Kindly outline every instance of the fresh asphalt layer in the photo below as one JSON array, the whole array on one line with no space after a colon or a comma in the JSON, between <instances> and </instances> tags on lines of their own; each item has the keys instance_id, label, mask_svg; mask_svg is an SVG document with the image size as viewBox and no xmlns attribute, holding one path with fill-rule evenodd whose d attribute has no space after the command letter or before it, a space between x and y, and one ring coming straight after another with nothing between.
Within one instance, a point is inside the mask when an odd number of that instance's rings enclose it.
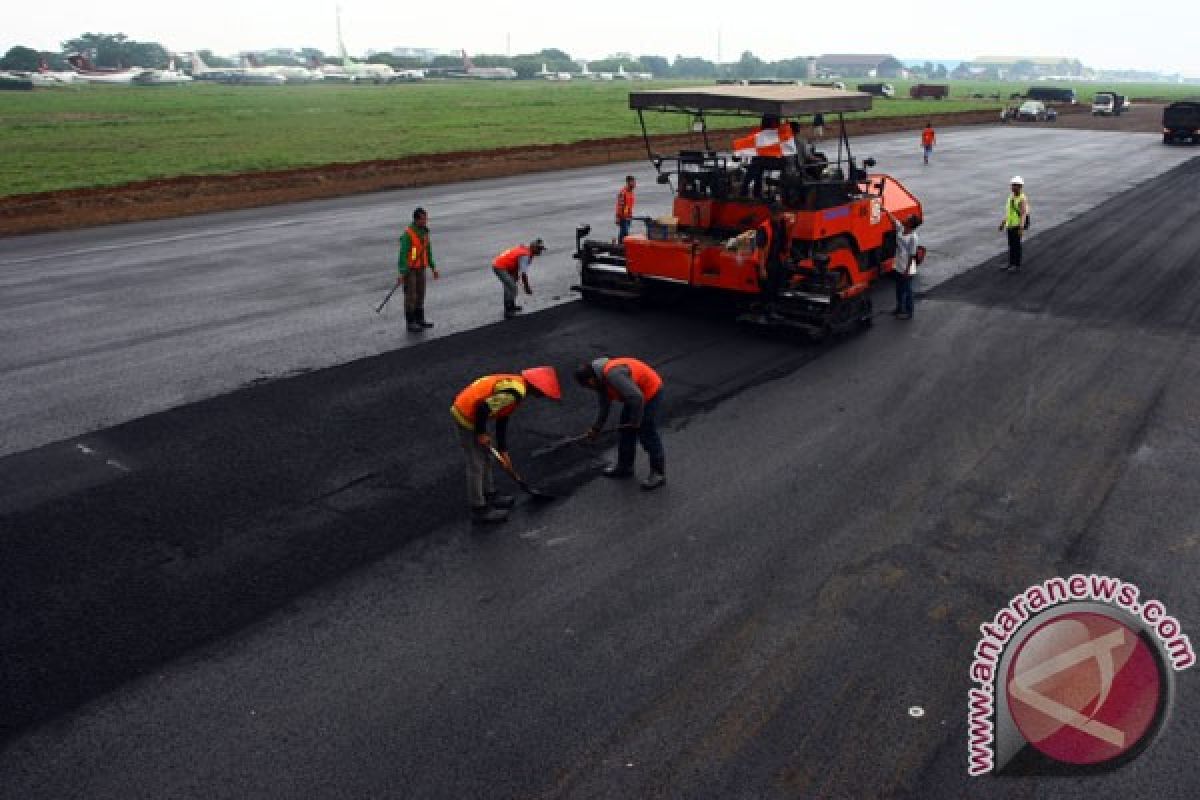
<instances>
[{"instance_id":1,"label":"fresh asphalt layer","mask_svg":"<svg viewBox=\"0 0 1200 800\"><path fill-rule=\"evenodd\" d=\"M6 797L1035 797L1197 797L1200 778L1190 767L1200 723L1200 696L1191 672L1181 674L1170 724L1151 750L1115 774L1069 779L966 779L966 691L977 626L1026 586L1057 574L1094 571L1136 582L1190 628L1200 616L1193 576L1200 556L1197 428L1200 214L1196 160L1052 229L1052 211L1035 195L1038 228L1024 273L1008 275L992 259L932 289L908 324L882 317L872 330L821 347L752 333L721 317L680 309L619 310L575 304L167 410L0 459L0 561L4 566L0 691L6 746L0 757L0 794ZM532 479L564 495L548 508L522 507L505 527L481 533L464 522L460 460L445 407L456 388L481 372L547 362L561 367L597 353L637 353L665 374L669 486L655 494L592 477L604 451L567 446L535 453L588 424L591 400L569 385L562 404L531 402L515 420L514 457Z\"/></svg>"},{"instance_id":2,"label":"fresh asphalt layer","mask_svg":"<svg viewBox=\"0 0 1200 800\"><path fill-rule=\"evenodd\" d=\"M573 233L578 224L591 223L597 236L611 236L614 196L626 171L640 176L638 214L669 213L669 190L654 183L647 162L636 163L95 229L6 239L0 249L0 420L0 454L18 452L269 379L383 353L408 344L398 295L380 316L372 312L393 283L397 237L418 203L428 209L442 279L430 286L427 307L437 337L468 330L500 319L500 286L488 266L501 248L541 235L551 250L534 264L534 296L521 301L533 311L571 300ZM1016 172L1028 179L1038 233L1191 157L1188 148L1165 149L1154 135L994 126L941 131L932 167L921 166L917 133L855 139L855 155L876 157L879 170L909 184L926 205L925 242L934 255L921 282L930 286L999 252L1004 238L995 231L1009 179Z\"/></svg>"}]
</instances>

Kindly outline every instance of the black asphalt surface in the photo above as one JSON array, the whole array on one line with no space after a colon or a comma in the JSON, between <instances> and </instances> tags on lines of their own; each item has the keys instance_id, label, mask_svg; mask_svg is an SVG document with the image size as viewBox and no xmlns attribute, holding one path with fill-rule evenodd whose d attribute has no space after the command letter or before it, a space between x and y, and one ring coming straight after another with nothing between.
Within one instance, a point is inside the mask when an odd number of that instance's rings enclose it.
<instances>
[{"instance_id":1,"label":"black asphalt surface","mask_svg":"<svg viewBox=\"0 0 1200 800\"><path fill-rule=\"evenodd\" d=\"M1193 161L1032 240L1024 273L1009 275L992 260L934 289L908 324L883 316L871 331L821 347L757 334L713 315L685 309L626 310L570 305L327 370L264 384L0 460L0 561L3 565L0 788L9 797L1056 797L1200 797L1200 775L1191 767L1200 734L1200 690L1191 671L1179 674L1177 702L1165 734L1145 755L1112 775L1059 779L966 777L967 672L979 625L1028 584L1079 570L1123 577L1164 602L1190 633L1200 629L1197 405L1200 319L1200 161ZM565 377L579 358L636 353L666 376L669 486L654 495L592 476L603 451L564 447L534 458L533 452L587 426L591 400L569 385L563 405L535 401L518 413L513 454L530 478L565 495L542 511L524 506L504 528L480 533L464 522L461 468L447 407L455 391L478 374L549 362Z\"/></svg>"}]
</instances>

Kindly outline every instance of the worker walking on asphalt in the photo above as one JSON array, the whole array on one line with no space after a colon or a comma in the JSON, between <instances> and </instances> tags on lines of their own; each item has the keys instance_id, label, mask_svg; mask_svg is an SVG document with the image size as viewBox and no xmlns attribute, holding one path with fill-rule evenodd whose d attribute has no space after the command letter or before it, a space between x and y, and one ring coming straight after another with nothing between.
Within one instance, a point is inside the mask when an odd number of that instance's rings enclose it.
<instances>
[{"instance_id":1,"label":"worker walking on asphalt","mask_svg":"<svg viewBox=\"0 0 1200 800\"><path fill-rule=\"evenodd\" d=\"M398 271L397 283L402 284L405 301L405 314L408 333L418 333L434 326L424 317L424 304L426 289L426 269L430 270L435 280L439 278L430 244L426 210L419 207L413 211L413 220L399 240Z\"/></svg>"},{"instance_id":2,"label":"worker walking on asphalt","mask_svg":"<svg viewBox=\"0 0 1200 800\"><path fill-rule=\"evenodd\" d=\"M636 181L635 176L629 175L625 177L625 185L618 193L616 201L615 219L618 230L617 244L620 244L629 233L633 218L636 199L635 197Z\"/></svg>"},{"instance_id":3,"label":"worker walking on asphalt","mask_svg":"<svg viewBox=\"0 0 1200 800\"><path fill-rule=\"evenodd\" d=\"M544 252L544 242L539 238L526 245L521 245L509 248L497 256L493 262L493 270L503 286L504 318L511 318L521 311L522 307L516 304L519 280L528 296L532 294L528 276L528 269L533 259Z\"/></svg>"},{"instance_id":4,"label":"worker walking on asphalt","mask_svg":"<svg viewBox=\"0 0 1200 800\"><path fill-rule=\"evenodd\" d=\"M929 164L936 140L936 136L931 122L927 122L926 126L922 132L921 141L925 165Z\"/></svg>"},{"instance_id":5,"label":"worker walking on asphalt","mask_svg":"<svg viewBox=\"0 0 1200 800\"><path fill-rule=\"evenodd\" d=\"M597 392L598 413L587 433L588 440L596 440L606 421L613 401L620 401L623 405L620 418L617 462L603 469L604 476L615 478L632 477L636 454L636 443L640 441L649 458L650 471L640 486L648 491L665 485L665 454L657 428L657 419L662 396L662 378L648 365L633 357L602 357L579 366L574 373L579 385Z\"/></svg>"},{"instance_id":6,"label":"worker walking on asphalt","mask_svg":"<svg viewBox=\"0 0 1200 800\"><path fill-rule=\"evenodd\" d=\"M913 281L916 275L918 263L917 256L919 243L916 229L922 222L916 215L910 215L903 223L884 207L884 212L892 222L896 231L896 249L893 268L896 281L896 308L892 313L897 319L904 320L911 319L914 312Z\"/></svg>"},{"instance_id":7,"label":"worker walking on asphalt","mask_svg":"<svg viewBox=\"0 0 1200 800\"><path fill-rule=\"evenodd\" d=\"M527 397L547 397L558 401L562 396L556 372L552 367L543 366L523 370L520 374L497 374L481 377L462 390L455 398L451 411L466 459L466 478L468 498L473 521L483 523L496 523L504 521L515 501L514 497L496 493L491 466L493 439L487 432L488 420L495 420L495 448L510 471L512 466L507 447L507 428L509 418Z\"/></svg>"},{"instance_id":8,"label":"worker walking on asphalt","mask_svg":"<svg viewBox=\"0 0 1200 800\"><path fill-rule=\"evenodd\" d=\"M1029 224L1030 204L1024 190L1024 179L1020 176L1014 176L1010 182L1011 192L1006 201L1004 217L998 229L1007 233L1008 263L1000 269L1016 273L1020 269L1022 262L1022 243L1023 235Z\"/></svg>"}]
</instances>

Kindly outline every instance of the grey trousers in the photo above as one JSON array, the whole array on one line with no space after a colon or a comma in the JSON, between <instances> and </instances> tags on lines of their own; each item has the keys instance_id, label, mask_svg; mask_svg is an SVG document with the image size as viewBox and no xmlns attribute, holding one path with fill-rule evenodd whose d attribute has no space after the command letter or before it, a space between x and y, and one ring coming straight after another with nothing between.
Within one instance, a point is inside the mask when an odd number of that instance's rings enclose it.
<instances>
[{"instance_id":1,"label":"grey trousers","mask_svg":"<svg viewBox=\"0 0 1200 800\"><path fill-rule=\"evenodd\" d=\"M466 462L466 481L469 504L473 509L486 505L485 493L490 494L495 491L490 454L477 444L475 431L464 428L455 421L455 427L460 439L460 443L463 448Z\"/></svg>"},{"instance_id":2,"label":"grey trousers","mask_svg":"<svg viewBox=\"0 0 1200 800\"><path fill-rule=\"evenodd\" d=\"M515 306L518 293L518 286L516 278L509 271L494 268L494 271L503 286L504 308L507 310Z\"/></svg>"},{"instance_id":3,"label":"grey trousers","mask_svg":"<svg viewBox=\"0 0 1200 800\"><path fill-rule=\"evenodd\" d=\"M426 287L426 268L410 269L404 277L403 284L405 303L405 311L411 313L423 308L425 299Z\"/></svg>"}]
</instances>

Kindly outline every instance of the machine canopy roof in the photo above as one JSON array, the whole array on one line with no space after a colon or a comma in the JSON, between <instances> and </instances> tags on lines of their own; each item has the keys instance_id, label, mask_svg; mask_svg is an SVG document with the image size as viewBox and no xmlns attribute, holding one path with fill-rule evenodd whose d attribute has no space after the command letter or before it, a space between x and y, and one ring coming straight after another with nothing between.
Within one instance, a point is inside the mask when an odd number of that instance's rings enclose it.
<instances>
[{"instance_id":1,"label":"machine canopy roof","mask_svg":"<svg viewBox=\"0 0 1200 800\"><path fill-rule=\"evenodd\" d=\"M629 107L636 110L682 111L686 112L715 111L784 117L822 113L862 111L871 109L872 97L866 93L818 87L769 85L763 86L719 85L715 86L636 91L630 92Z\"/></svg>"}]
</instances>

